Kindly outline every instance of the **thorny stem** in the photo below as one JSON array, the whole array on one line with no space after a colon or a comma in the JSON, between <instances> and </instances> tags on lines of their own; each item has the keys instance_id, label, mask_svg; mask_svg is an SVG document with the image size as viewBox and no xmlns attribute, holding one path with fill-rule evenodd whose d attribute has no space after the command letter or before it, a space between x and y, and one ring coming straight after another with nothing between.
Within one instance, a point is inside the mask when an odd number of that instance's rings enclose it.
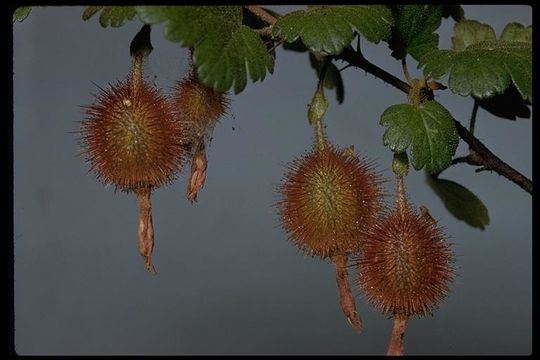
<instances>
[{"instance_id":1,"label":"thorny stem","mask_svg":"<svg viewBox=\"0 0 540 360\"><path fill-rule=\"evenodd\" d=\"M516 184L529 193L532 194L533 185L532 181L510 166L495 155L489 149L464 127L458 121L454 120L454 125L455 125L459 135L470 147L474 151L482 165L487 170L493 170Z\"/></svg>"},{"instance_id":2,"label":"thorny stem","mask_svg":"<svg viewBox=\"0 0 540 360\"><path fill-rule=\"evenodd\" d=\"M400 314L394 314L394 323L391 337L387 353L387 355L395 356L399 356L403 355L404 351L404 338L408 316Z\"/></svg>"},{"instance_id":3,"label":"thorny stem","mask_svg":"<svg viewBox=\"0 0 540 360\"><path fill-rule=\"evenodd\" d=\"M271 26L270 26L259 29L253 29L254 32L262 36L265 36L272 37L272 30Z\"/></svg>"},{"instance_id":4,"label":"thorny stem","mask_svg":"<svg viewBox=\"0 0 540 360\"><path fill-rule=\"evenodd\" d=\"M154 243L154 233L152 219L151 198L151 190L148 188L141 188L136 191L139 207L139 211L140 215L139 220L139 228L138 232L139 238L139 250L144 259L145 269L150 273L154 275L157 274L151 260Z\"/></svg>"},{"instance_id":5,"label":"thorny stem","mask_svg":"<svg viewBox=\"0 0 540 360\"><path fill-rule=\"evenodd\" d=\"M478 156L477 157L474 153L466 156L458 157L453 159L451 163L451 165L453 165L461 163L466 163L470 165L476 166L480 166L483 164L479 161Z\"/></svg>"},{"instance_id":6,"label":"thorny stem","mask_svg":"<svg viewBox=\"0 0 540 360\"><path fill-rule=\"evenodd\" d=\"M347 262L348 260L347 255L335 255L331 258L334 266L339 293L341 307L349 323L357 333L361 333L362 329L362 323L360 317L357 313L354 299L348 280Z\"/></svg>"},{"instance_id":7,"label":"thorny stem","mask_svg":"<svg viewBox=\"0 0 540 360\"><path fill-rule=\"evenodd\" d=\"M271 25L273 25L277 20L277 19L262 8L260 6L256 5L246 5L245 8L251 12L256 15L264 21Z\"/></svg>"},{"instance_id":8,"label":"thorny stem","mask_svg":"<svg viewBox=\"0 0 540 360\"><path fill-rule=\"evenodd\" d=\"M408 94L409 93L410 85L379 67L369 61L365 58L361 52L354 51L351 47L346 47L341 54L335 57L337 59L343 60L352 65L356 67L360 68L391 85Z\"/></svg>"}]
</instances>

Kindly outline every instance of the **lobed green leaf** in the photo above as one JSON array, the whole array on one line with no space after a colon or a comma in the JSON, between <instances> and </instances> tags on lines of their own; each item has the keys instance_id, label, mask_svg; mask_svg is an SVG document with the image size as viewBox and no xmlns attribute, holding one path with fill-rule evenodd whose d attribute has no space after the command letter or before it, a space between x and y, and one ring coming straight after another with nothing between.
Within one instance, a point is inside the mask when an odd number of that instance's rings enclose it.
<instances>
[{"instance_id":1,"label":"lobed green leaf","mask_svg":"<svg viewBox=\"0 0 540 360\"><path fill-rule=\"evenodd\" d=\"M418 60L423 54L438 48L439 35L434 32L439 28L443 14L443 5L398 5L393 8L395 23L389 45L393 51L392 56L398 59L404 59L408 53L414 58Z\"/></svg>"},{"instance_id":2,"label":"lobed green leaf","mask_svg":"<svg viewBox=\"0 0 540 360\"><path fill-rule=\"evenodd\" d=\"M392 24L392 16L388 7L380 5L326 5L324 6L311 6L305 10L295 11L285 15L278 19L272 30L274 36L283 39L289 43L294 42L299 38L312 51L330 54L338 54L351 43L356 33L362 35L367 41L377 43L390 37L390 28Z\"/></svg>"},{"instance_id":3,"label":"lobed green leaf","mask_svg":"<svg viewBox=\"0 0 540 360\"><path fill-rule=\"evenodd\" d=\"M381 116L380 124L387 127L383 137L383 143L396 153L404 152L409 147L411 155L413 167L417 170L424 168L430 173L440 172L449 166L457 148L459 140L457 132L454 126L452 116L442 105L435 101L428 101L420 105L404 104L394 105L385 110Z\"/></svg>"},{"instance_id":4,"label":"lobed green leaf","mask_svg":"<svg viewBox=\"0 0 540 360\"><path fill-rule=\"evenodd\" d=\"M496 41L494 31L487 25L471 20L465 20L456 24L452 50L434 50L424 55L419 63L418 68L424 67L424 75L438 79L448 74L449 76L448 85L453 92L463 96L471 95L479 99L489 98L502 93L512 84L516 87L523 99L532 103L532 43L528 41L532 27L525 28L515 24L508 24L500 39Z\"/></svg>"},{"instance_id":5,"label":"lobed green leaf","mask_svg":"<svg viewBox=\"0 0 540 360\"><path fill-rule=\"evenodd\" d=\"M245 88L248 76L252 81L264 80L267 71L272 73L274 60L258 35L250 28L242 24L242 6L137 6L136 9L142 21L148 24L153 24L165 22L165 35L168 40L179 43L185 47L194 47L193 59L200 79L204 84L219 92L224 92L232 87L237 94Z\"/></svg>"}]
</instances>

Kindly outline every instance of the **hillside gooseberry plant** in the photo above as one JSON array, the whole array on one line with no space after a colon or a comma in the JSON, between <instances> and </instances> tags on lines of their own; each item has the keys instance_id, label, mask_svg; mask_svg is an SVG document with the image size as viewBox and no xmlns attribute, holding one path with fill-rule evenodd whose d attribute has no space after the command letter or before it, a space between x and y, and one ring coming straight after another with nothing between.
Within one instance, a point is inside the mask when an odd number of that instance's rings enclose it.
<instances>
[{"instance_id":1,"label":"hillside gooseberry plant","mask_svg":"<svg viewBox=\"0 0 540 360\"><path fill-rule=\"evenodd\" d=\"M89 6L82 14L83 21L98 15L101 27L118 27L129 21L139 21L144 25L130 45L132 61L127 79L100 91L93 104L85 106L87 117L81 124L80 138L90 166L100 181L137 196L140 210L139 247L146 269L154 273L151 256L154 243L150 196L152 191L173 180L183 170L186 161L191 161L191 173L187 191L187 199L194 203L205 181L207 165L206 148L216 123L228 110L230 91L237 95L245 89L248 79L256 83L274 72L275 48L307 53L316 75L315 90L306 117L313 128L314 142L307 152L290 163L277 190L280 199L276 205L284 231L295 245L309 255L331 261L334 267L343 312L354 329L360 333L362 325L349 282L349 266L355 269L354 285L377 310L394 317L394 327L387 354L398 355L404 352L403 339L408 317L431 314L449 291L456 274L453 264L455 258L446 234L424 205L417 208L408 197L405 186L410 163L416 171L424 170L428 175L428 184L442 200L451 214L475 228L484 229L489 223L488 210L474 194L457 182L439 177L450 166L463 163L477 167L476 171L495 171L532 195L532 181L495 155L474 134L477 111L481 108L503 118L529 117L532 103L532 27L516 23L507 24L498 38L490 25L466 18L462 8L456 5L322 5L282 14L260 6L239 6ZM351 147L334 145L325 134L324 116L329 104L324 90L334 90L339 104L344 101L344 87L340 72L349 66L362 69L407 94L407 102L390 106L381 114L380 123L385 129L381 141L394 155L392 166L396 183L393 206L389 206L381 184L389 179L368 156L368 149L359 149L359 154ZM164 24L167 39L191 50L190 69L169 95L144 80L144 60L151 53L150 30L153 24ZM367 60L359 46L362 41L387 44L403 70L403 80ZM469 125L465 128L435 97L435 91L446 91L475 100ZM455 22L451 49L439 49L439 36L436 32L443 18L452 17ZM423 78L411 79L406 60L410 56L423 72ZM14 20L23 21L32 9L22 6L14 14ZM469 146L468 154L456 156L460 140Z\"/></svg>"}]
</instances>

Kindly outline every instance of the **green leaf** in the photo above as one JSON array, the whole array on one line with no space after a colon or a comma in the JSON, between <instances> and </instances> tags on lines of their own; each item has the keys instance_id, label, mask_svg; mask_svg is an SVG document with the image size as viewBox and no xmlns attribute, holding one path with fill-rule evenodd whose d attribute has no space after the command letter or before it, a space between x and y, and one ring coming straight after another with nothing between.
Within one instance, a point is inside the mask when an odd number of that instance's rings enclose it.
<instances>
[{"instance_id":1,"label":"green leaf","mask_svg":"<svg viewBox=\"0 0 540 360\"><path fill-rule=\"evenodd\" d=\"M289 42L284 42L282 46L283 49L291 51L300 52L306 52L310 50L304 45L300 39L299 37L298 39L293 42L287 43Z\"/></svg>"},{"instance_id":2,"label":"green leaf","mask_svg":"<svg viewBox=\"0 0 540 360\"><path fill-rule=\"evenodd\" d=\"M496 41L496 36L494 31L489 25L481 23L475 20L468 20L455 25L454 30L455 35L452 39L453 49L457 51L463 51L470 45L484 41Z\"/></svg>"},{"instance_id":3,"label":"green leaf","mask_svg":"<svg viewBox=\"0 0 540 360\"><path fill-rule=\"evenodd\" d=\"M13 22L17 21L20 22L24 21L28 16L30 13L32 9L32 7L31 6L27 6L25 7L19 7L14 11L13 16Z\"/></svg>"},{"instance_id":4,"label":"green leaf","mask_svg":"<svg viewBox=\"0 0 540 360\"><path fill-rule=\"evenodd\" d=\"M231 33L230 37L225 36L215 33L213 37L209 37L194 49L194 61L198 68L198 76L202 82L220 92L224 92L234 85L234 91L236 94L242 91L246 85L247 72L249 71L249 77L253 82L264 79L267 70L272 74L274 60L268 53L266 48L260 37L249 28L243 24Z\"/></svg>"},{"instance_id":5,"label":"green leaf","mask_svg":"<svg viewBox=\"0 0 540 360\"><path fill-rule=\"evenodd\" d=\"M104 6L88 6L84 11L82 15L82 19L85 21L89 19L95 14L104 8Z\"/></svg>"},{"instance_id":6,"label":"green leaf","mask_svg":"<svg viewBox=\"0 0 540 360\"><path fill-rule=\"evenodd\" d=\"M519 41L532 42L532 26L525 27L521 24L517 23L508 23L504 29L501 35L500 40L509 41Z\"/></svg>"},{"instance_id":7,"label":"green leaf","mask_svg":"<svg viewBox=\"0 0 540 360\"><path fill-rule=\"evenodd\" d=\"M394 105L386 109L381 116L380 124L388 128L383 137L383 143L396 153L402 152L410 147L413 167L417 170L424 168L430 173L440 172L449 166L457 148L459 140L457 132L454 126L452 117L448 111L436 101L428 101L420 105L402 104Z\"/></svg>"},{"instance_id":8,"label":"green leaf","mask_svg":"<svg viewBox=\"0 0 540 360\"><path fill-rule=\"evenodd\" d=\"M230 36L230 32L236 27L240 27L242 20L242 8L239 6L135 6L136 10L142 21L148 24L154 24L166 22L165 33L166 38L173 42L178 42L185 47L194 46L205 39L208 35L221 32L225 36Z\"/></svg>"},{"instance_id":9,"label":"green leaf","mask_svg":"<svg viewBox=\"0 0 540 360\"><path fill-rule=\"evenodd\" d=\"M280 17L273 27L273 35L283 39L287 42L293 42L300 38L311 51L322 52L329 54L338 54L352 42L356 31L368 41L377 43L388 38L390 34L390 28L392 24L392 15L388 7L379 5L331 5L329 6L312 6L305 10L295 11Z\"/></svg>"},{"instance_id":10,"label":"green leaf","mask_svg":"<svg viewBox=\"0 0 540 360\"><path fill-rule=\"evenodd\" d=\"M396 152L398 153L394 153L392 164L392 170L396 176L407 176L409 171L409 161L406 152Z\"/></svg>"},{"instance_id":11,"label":"green leaf","mask_svg":"<svg viewBox=\"0 0 540 360\"><path fill-rule=\"evenodd\" d=\"M392 32L392 36L389 42L389 46L393 51L392 56L398 59L404 59L408 53L414 58L418 60L423 54L438 48L439 35L433 32L439 28L443 14L443 5L399 5L394 8L395 25Z\"/></svg>"},{"instance_id":12,"label":"green leaf","mask_svg":"<svg viewBox=\"0 0 540 360\"><path fill-rule=\"evenodd\" d=\"M339 104L343 103L344 97L344 88L342 79L341 74L336 66L331 61L327 66L325 77L323 84L325 88L336 91L336 99ZM311 66L315 71L318 77L324 63L324 57L318 57L310 52L309 57Z\"/></svg>"},{"instance_id":13,"label":"green leaf","mask_svg":"<svg viewBox=\"0 0 540 360\"><path fill-rule=\"evenodd\" d=\"M267 71L272 73L274 61L260 37L250 28L242 24L242 6L137 6L136 9L142 21L148 24L166 22L165 31L166 38L173 42L178 42L185 47L194 47L193 59L198 72L199 79L207 86L211 87L218 92L224 92L233 87L235 93L239 93L245 88L248 76L253 82L264 79Z\"/></svg>"},{"instance_id":14,"label":"green leaf","mask_svg":"<svg viewBox=\"0 0 540 360\"><path fill-rule=\"evenodd\" d=\"M443 202L447 210L455 217L459 220L464 221L471 226L483 230L488 225L490 220L487 208L479 198L468 189L456 182L444 179L435 178L427 175L427 183Z\"/></svg>"},{"instance_id":15,"label":"green leaf","mask_svg":"<svg viewBox=\"0 0 540 360\"><path fill-rule=\"evenodd\" d=\"M113 27L122 27L127 20L131 20L136 16L136 12L133 6L90 6L85 9L82 15L82 19L86 21L92 17L95 14L101 10L101 14L99 18L99 22L102 27L112 26Z\"/></svg>"},{"instance_id":16,"label":"green leaf","mask_svg":"<svg viewBox=\"0 0 540 360\"><path fill-rule=\"evenodd\" d=\"M434 50L424 55L418 64L419 68L424 67L424 75L438 79L449 73L448 85L453 92L463 96L472 95L478 99L488 98L502 93L513 83L523 98L532 103L532 43L526 40L528 30L518 31L518 25L507 26L503 39L495 40L493 30L488 26L472 20L465 20L455 24L455 36L453 40L453 50ZM521 40L504 40L517 37Z\"/></svg>"}]
</instances>

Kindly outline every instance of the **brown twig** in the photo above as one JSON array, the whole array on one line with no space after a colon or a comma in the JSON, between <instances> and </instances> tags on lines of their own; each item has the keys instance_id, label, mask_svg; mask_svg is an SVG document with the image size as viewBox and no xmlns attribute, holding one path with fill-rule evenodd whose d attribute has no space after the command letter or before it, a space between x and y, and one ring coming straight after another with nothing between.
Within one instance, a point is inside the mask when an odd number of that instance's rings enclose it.
<instances>
[{"instance_id":1,"label":"brown twig","mask_svg":"<svg viewBox=\"0 0 540 360\"><path fill-rule=\"evenodd\" d=\"M478 158L470 154L469 155L455 158L452 160L451 165L455 165L461 163L466 163L470 165L477 166L481 166L482 164L478 159Z\"/></svg>"},{"instance_id":2,"label":"brown twig","mask_svg":"<svg viewBox=\"0 0 540 360\"><path fill-rule=\"evenodd\" d=\"M361 52L356 52L350 47L345 48L341 54L335 57L337 59L343 60L352 65L356 67L360 68L391 85L406 93L409 93L410 85L406 82L405 82L372 63L365 58Z\"/></svg>"},{"instance_id":3,"label":"brown twig","mask_svg":"<svg viewBox=\"0 0 540 360\"><path fill-rule=\"evenodd\" d=\"M260 29L253 29L254 32L262 36L265 36L272 37L272 28L270 26Z\"/></svg>"},{"instance_id":4,"label":"brown twig","mask_svg":"<svg viewBox=\"0 0 540 360\"><path fill-rule=\"evenodd\" d=\"M259 6L257 5L246 5L245 8L251 12L270 25L273 25L277 20L274 16L269 13Z\"/></svg>"},{"instance_id":5,"label":"brown twig","mask_svg":"<svg viewBox=\"0 0 540 360\"><path fill-rule=\"evenodd\" d=\"M485 170L492 170L505 177L516 184L529 193L532 194L533 185L532 181L516 170L503 161L494 154L481 142L457 121L453 120L459 135L479 157Z\"/></svg>"}]
</instances>

